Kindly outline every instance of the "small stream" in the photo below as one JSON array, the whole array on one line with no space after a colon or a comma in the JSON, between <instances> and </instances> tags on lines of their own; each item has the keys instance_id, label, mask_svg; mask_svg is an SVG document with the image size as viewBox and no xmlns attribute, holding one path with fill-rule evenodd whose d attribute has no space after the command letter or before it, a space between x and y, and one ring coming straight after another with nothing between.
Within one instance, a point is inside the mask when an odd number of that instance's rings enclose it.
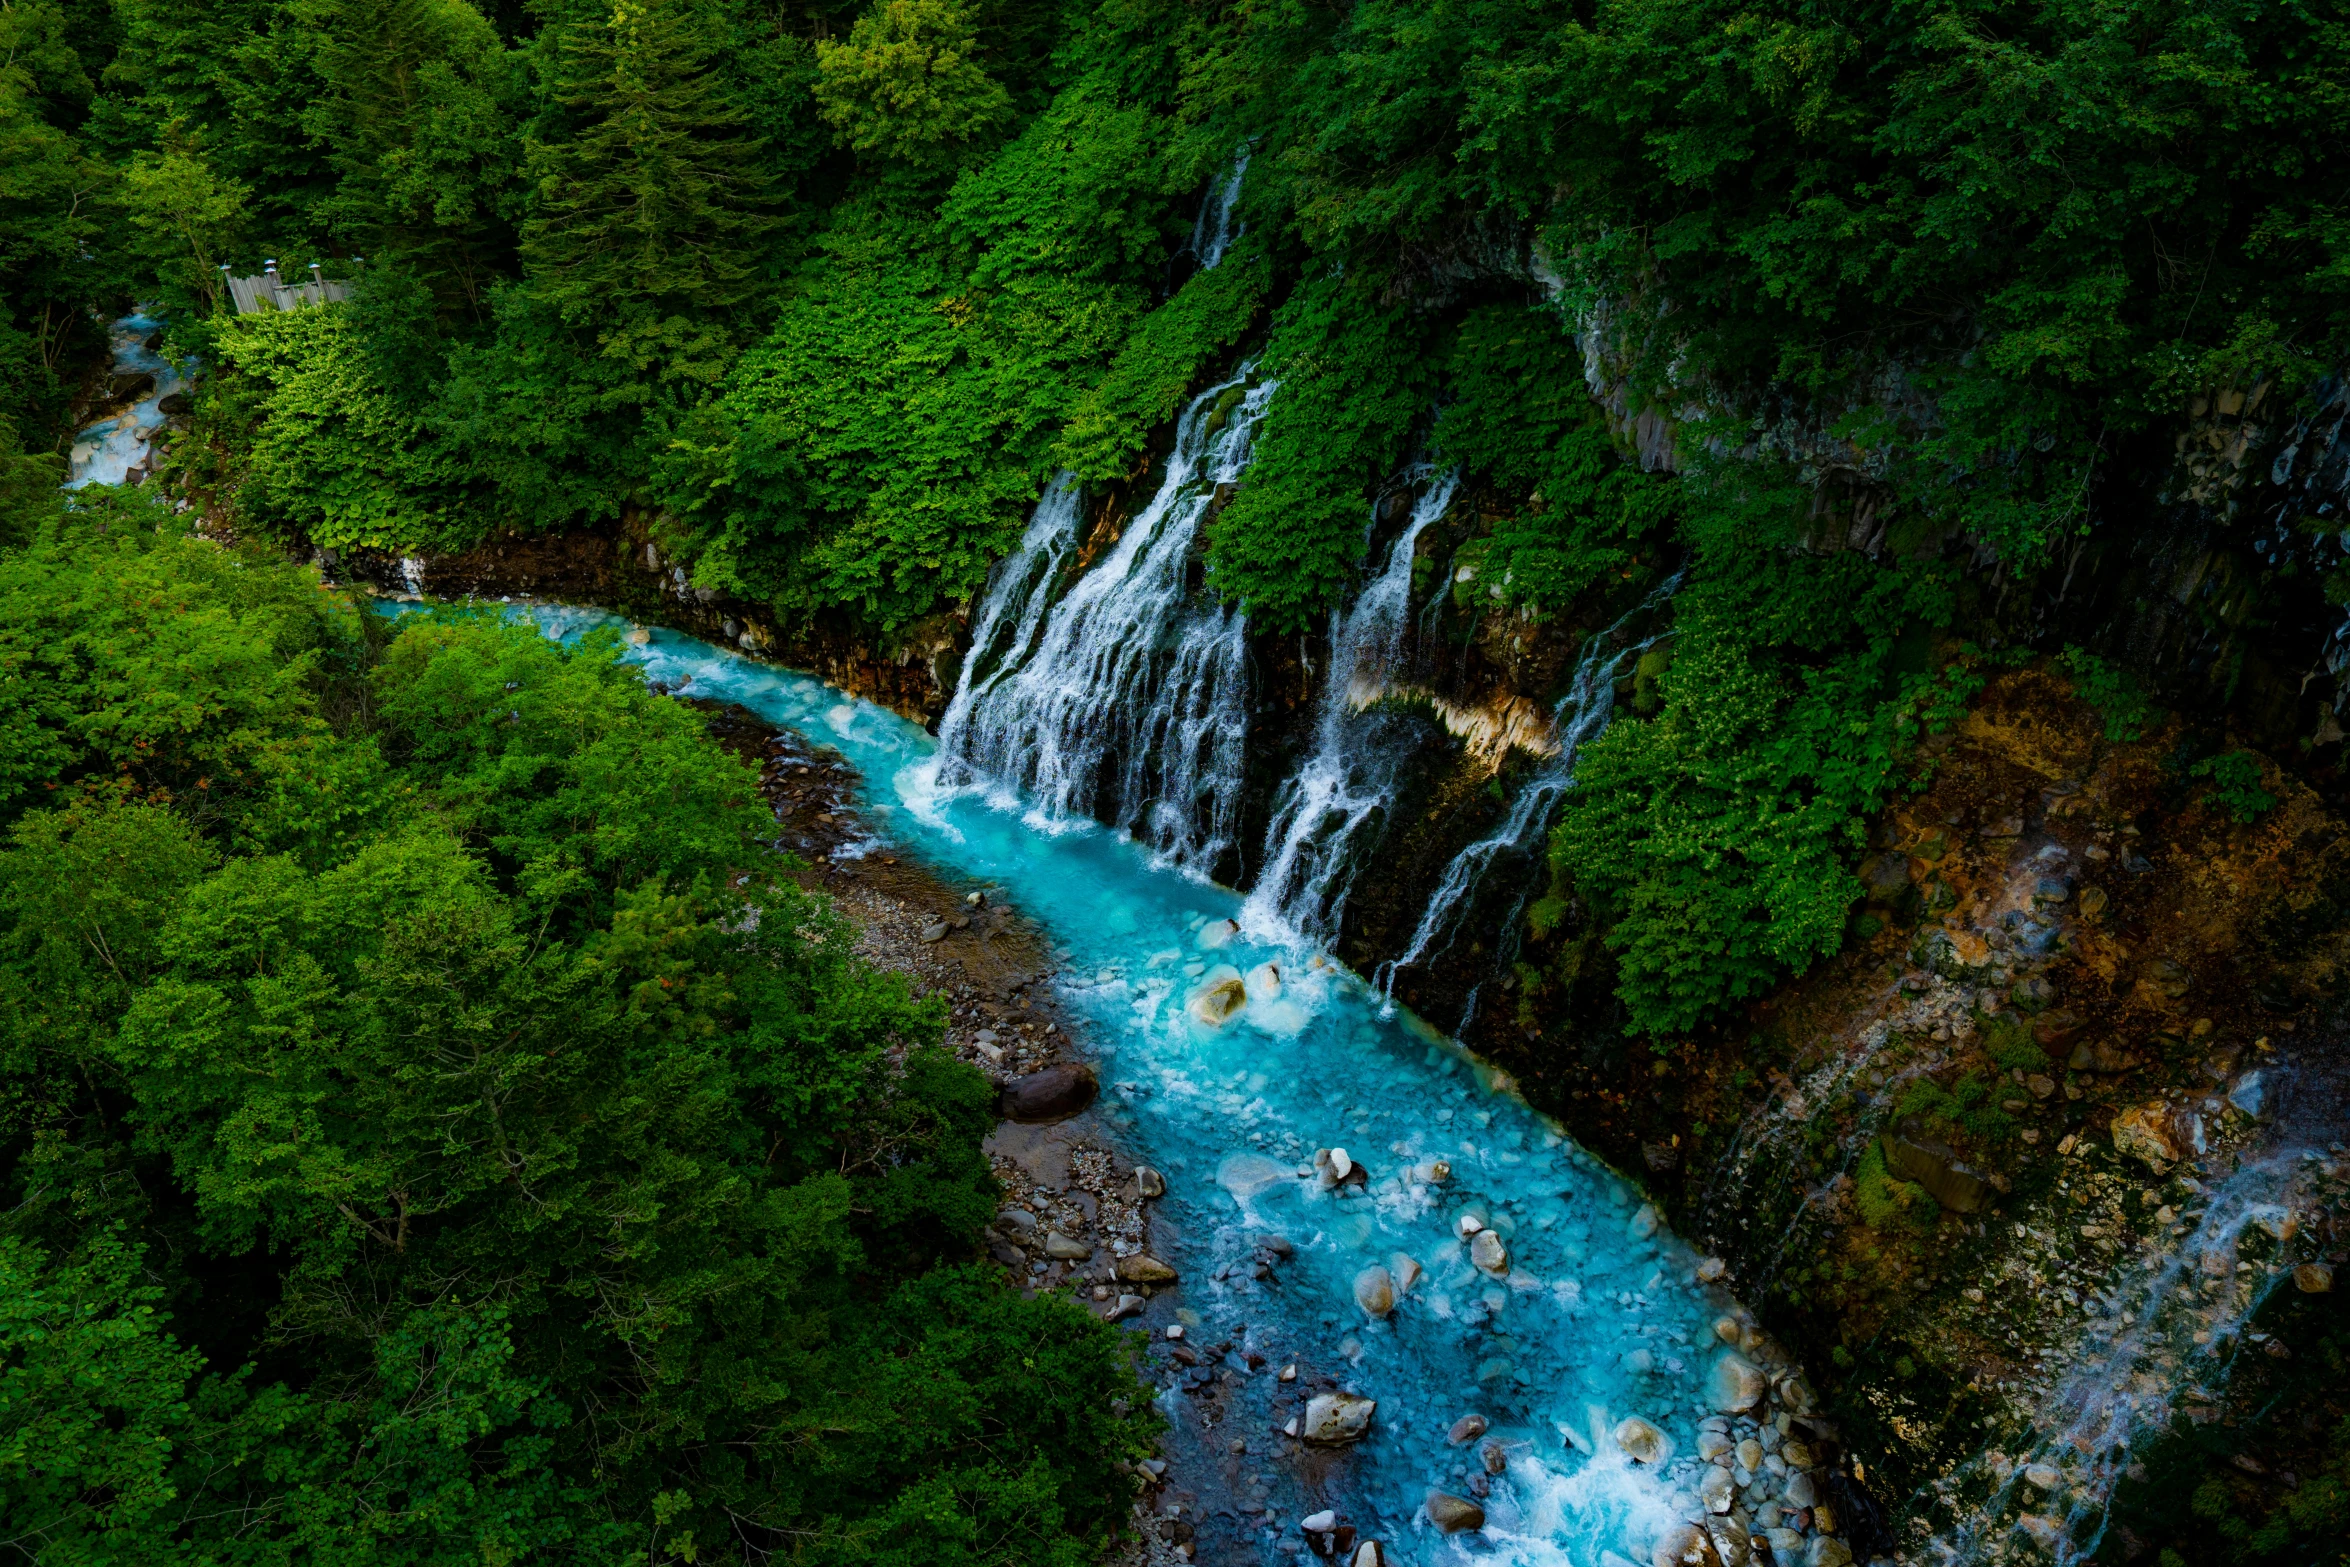
<instances>
[{"instance_id":1,"label":"small stream","mask_svg":"<svg viewBox=\"0 0 2350 1567\"><path fill-rule=\"evenodd\" d=\"M1299 1520L1326 1507L1387 1547L1390 1562L1648 1563L1659 1539L1703 1510L1696 1454L1733 1301L1696 1278L1699 1262L1629 1187L1435 1031L1319 953L1240 934L1241 897L1173 869L1126 834L1065 818L1044 823L1016 800L939 789L935 742L917 725L819 682L662 629L636 629L599 612L539 607L527 612L567 642L600 625L621 629L647 676L687 695L734 702L838 752L862 774L872 829L940 870L979 882L1044 927L1062 964L1057 986L1102 1072L1105 1114L1135 1155L1166 1174L1157 1227L1196 1344L1228 1343L1236 1387L1217 1404L1223 1425L1206 1434L1182 1384L1165 1394L1178 1466L1239 1467L1222 1551L1200 1559L1282 1561L1303 1549ZM1378 1401L1368 1435L1350 1450L1304 1450L1277 1430L1331 1384ZM1423 1507L1431 1487L1466 1496L1484 1478L1485 1529L1446 1537ZM1609 1434L1631 1414L1660 1427L1669 1451L1635 1464ZM1401 1289L1384 1318L1358 1304L1358 1281L1377 1266ZM1472 1412L1491 1422L1494 1456L1447 1442L1448 1427ZM1474 1265L1463 1217L1496 1231L1506 1255L1499 1267ZM1316 1152L1340 1147L1368 1179L1334 1186L1316 1174ZM1237 1015L1211 1025L1201 1000L1236 978L1248 994ZM1169 1315L1153 1301L1154 1334Z\"/></svg>"},{"instance_id":2,"label":"small stream","mask_svg":"<svg viewBox=\"0 0 2350 1567\"><path fill-rule=\"evenodd\" d=\"M70 454L67 490L92 484L119 485L148 462L150 439L167 423L160 401L185 387L178 370L146 344L165 325L161 319L139 312L116 320L111 327L113 373L120 375L150 374L155 384L142 398L79 431Z\"/></svg>"}]
</instances>

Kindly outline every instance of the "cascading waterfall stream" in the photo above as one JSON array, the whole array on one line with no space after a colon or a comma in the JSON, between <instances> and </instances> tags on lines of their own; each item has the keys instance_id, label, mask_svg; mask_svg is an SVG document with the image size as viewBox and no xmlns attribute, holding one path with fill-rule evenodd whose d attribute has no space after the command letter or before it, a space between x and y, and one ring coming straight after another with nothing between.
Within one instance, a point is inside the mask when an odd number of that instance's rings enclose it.
<instances>
[{"instance_id":1,"label":"cascading waterfall stream","mask_svg":"<svg viewBox=\"0 0 2350 1567\"><path fill-rule=\"evenodd\" d=\"M1199 1510L1201 1561L1280 1563L1296 1553L1300 1519L1329 1508L1385 1547L1389 1564L1602 1567L1650 1560L1659 1542L1705 1513L1699 1422L1727 1399L1799 1399L1792 1367L1757 1350L1770 1375L1721 1348L1716 1324L1738 1308L1631 1188L1423 1022L1389 1007L1355 975L1240 933L1238 896L1180 873L1115 832L1074 820L1037 832L1023 801L939 786L944 750L916 725L801 675L680 635L591 612L537 606L515 610L570 641L600 626L624 631L622 653L666 687L743 707L837 749L867 782L860 815L893 847L990 887L1058 943L1060 998L1091 1049L1106 1090L1097 1112L1134 1156L1166 1174L1158 1234L1183 1278L1180 1294L1148 1303L1154 1331L1181 1314L1208 1361L1173 1378L1162 1395L1179 1472L1209 1484L1245 1435L1252 1505ZM1275 1432L1308 1415L1307 1398L1352 1391L1377 1401L1368 1429L1352 1447L1317 1458ZM1430 1491L1478 1497L1482 1530L1449 1537L1436 1524ZM996 584L995 641L1016 647L1033 585ZM1449 1444L1447 1428L1471 1411L1491 1423L1485 1443ZM1245 972L1248 996L1236 1011L1203 1005ZM1320 1149L1350 1149L1348 1179L1313 1158ZM974 680L974 721L1017 676L982 691ZM1039 560L1058 524L1039 526Z\"/></svg>"},{"instance_id":2,"label":"cascading waterfall stream","mask_svg":"<svg viewBox=\"0 0 2350 1567\"><path fill-rule=\"evenodd\" d=\"M1213 269L1223 258L1231 243L1242 231L1233 226L1233 211L1249 161L1250 149L1244 144L1236 154L1233 167L1225 177L1212 185L1197 217L1188 247L1202 271Z\"/></svg>"},{"instance_id":3,"label":"cascading waterfall stream","mask_svg":"<svg viewBox=\"0 0 2350 1567\"><path fill-rule=\"evenodd\" d=\"M1498 858L1526 854L1535 838L1547 825L1558 800L1572 787L1580 749L1605 728L1613 714L1615 674L1623 659L1653 646L1662 632L1626 646L1618 641L1624 628L1636 618L1671 598L1682 580L1677 572L1623 617L1586 641L1570 680L1568 691L1553 713L1559 748L1518 792L1503 823L1491 833L1465 847L1449 862L1403 954L1380 967L1378 979L1384 994L1392 995L1395 973L1423 961L1442 938L1448 947L1458 916Z\"/></svg>"},{"instance_id":4,"label":"cascading waterfall stream","mask_svg":"<svg viewBox=\"0 0 2350 1567\"><path fill-rule=\"evenodd\" d=\"M972 704L1028 658L1075 549L1082 520L1082 487L1065 471L1055 477L1036 506L1017 552L996 564L981 603L961 673L939 729L944 753L955 756L969 723Z\"/></svg>"},{"instance_id":5,"label":"cascading waterfall stream","mask_svg":"<svg viewBox=\"0 0 2350 1567\"><path fill-rule=\"evenodd\" d=\"M2239 1273L2239 1249L2255 1226L2278 1234L2309 1199L2301 1189L2318 1154L2295 1145L2252 1159L2212 1188L2182 1242L2125 1271L2096 1300L2053 1385L2034 1400L2037 1413L2023 1454L1989 1451L1929 1488L1922 1511L1949 1510L1957 1515L1917 1559L1927 1567L1965 1567L2006 1558L2016 1536L2030 1540L2062 1567L2096 1556L2115 1484L2140 1442L2165 1432L2183 1400L2222 1386L2245 1329L2268 1295L2291 1274L2266 1268Z\"/></svg>"},{"instance_id":6,"label":"cascading waterfall stream","mask_svg":"<svg viewBox=\"0 0 2350 1567\"><path fill-rule=\"evenodd\" d=\"M982 676L976 645L940 732L945 783L960 787L983 785L1024 795L1039 825L1072 825L1099 817L1145 841L1171 862L1204 874L1232 847L1238 822L1246 719L1245 618L1230 606L1194 604L1187 589L1192 553L1219 489L1240 481L1275 383L1250 384L1254 364L1195 398L1181 416L1163 482L1109 552L1044 613L1031 643L1013 642ZM1029 541L1000 575L980 618L991 636L1007 618L1025 627L1051 590L1047 559L1064 556L1075 528L1072 487L1063 482L1040 503ZM1065 504L1073 515L1065 535L1056 509Z\"/></svg>"},{"instance_id":7,"label":"cascading waterfall stream","mask_svg":"<svg viewBox=\"0 0 2350 1567\"><path fill-rule=\"evenodd\" d=\"M1367 711L1387 691L1402 653L1418 538L1448 509L1459 480L1449 471L1436 479L1416 502L1404 532L1392 544L1384 567L1346 612L1332 614L1329 657L1312 752L1282 789L1268 832L1263 867L1241 914L1242 926L1261 939L1326 940L1337 932L1368 829L1388 808L1410 741L1381 733L1380 715Z\"/></svg>"}]
</instances>

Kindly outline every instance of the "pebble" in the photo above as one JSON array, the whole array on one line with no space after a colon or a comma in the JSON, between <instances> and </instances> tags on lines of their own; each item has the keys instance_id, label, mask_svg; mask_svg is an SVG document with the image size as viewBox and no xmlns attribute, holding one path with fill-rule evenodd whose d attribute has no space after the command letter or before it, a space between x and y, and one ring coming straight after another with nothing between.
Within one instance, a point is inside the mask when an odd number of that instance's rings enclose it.
<instances>
[{"instance_id":1,"label":"pebble","mask_svg":"<svg viewBox=\"0 0 2350 1567\"><path fill-rule=\"evenodd\" d=\"M1146 1253L1138 1253L1118 1260L1115 1266L1116 1275L1122 1280L1135 1283L1158 1284L1175 1282L1178 1277L1177 1271L1166 1263Z\"/></svg>"},{"instance_id":2,"label":"pebble","mask_svg":"<svg viewBox=\"0 0 2350 1567\"><path fill-rule=\"evenodd\" d=\"M1131 1294L1121 1294L1115 1303L1104 1314L1105 1320L1112 1322L1122 1321L1140 1314L1147 1304L1143 1297Z\"/></svg>"},{"instance_id":3,"label":"pebble","mask_svg":"<svg viewBox=\"0 0 2350 1567\"><path fill-rule=\"evenodd\" d=\"M1154 1199L1164 1196L1166 1189L1164 1178L1155 1168L1146 1165L1136 1166L1134 1174L1139 1196L1144 1199Z\"/></svg>"},{"instance_id":4,"label":"pebble","mask_svg":"<svg viewBox=\"0 0 2350 1567\"><path fill-rule=\"evenodd\" d=\"M2320 1263L2304 1263L2294 1270L2295 1289L2304 1294L2321 1294L2330 1293L2333 1287L2333 1271L2330 1266Z\"/></svg>"},{"instance_id":5,"label":"pebble","mask_svg":"<svg viewBox=\"0 0 2350 1567\"><path fill-rule=\"evenodd\" d=\"M1391 1255L1388 1265L1398 1295L1408 1295L1422 1278L1424 1271L1419 1263L1407 1253L1397 1252Z\"/></svg>"},{"instance_id":6,"label":"pebble","mask_svg":"<svg viewBox=\"0 0 2350 1567\"><path fill-rule=\"evenodd\" d=\"M1460 1417L1449 1429L1447 1439L1451 1445L1457 1447L1465 1445L1484 1435L1489 1430L1489 1423L1482 1414L1472 1413Z\"/></svg>"},{"instance_id":7,"label":"pebble","mask_svg":"<svg viewBox=\"0 0 2350 1567\"><path fill-rule=\"evenodd\" d=\"M1808 1473L1798 1470L1789 1474L1781 1496L1786 1505L1799 1509L1812 1507L1818 1499L1814 1482Z\"/></svg>"},{"instance_id":8,"label":"pebble","mask_svg":"<svg viewBox=\"0 0 2350 1567\"><path fill-rule=\"evenodd\" d=\"M1708 1463L1732 1451L1732 1442L1726 1431L1712 1428L1700 1428L1697 1440L1697 1454L1700 1460ZM1752 1469L1754 1465L1744 1466Z\"/></svg>"},{"instance_id":9,"label":"pebble","mask_svg":"<svg viewBox=\"0 0 2350 1567\"><path fill-rule=\"evenodd\" d=\"M1739 1466L1751 1473L1762 1470L1765 1453L1762 1443L1754 1437L1748 1437L1738 1443L1735 1450L1736 1460Z\"/></svg>"},{"instance_id":10,"label":"pebble","mask_svg":"<svg viewBox=\"0 0 2350 1567\"><path fill-rule=\"evenodd\" d=\"M1379 1542L1366 1540L1357 1547L1350 1567L1385 1567L1385 1558L1382 1546Z\"/></svg>"},{"instance_id":11,"label":"pebble","mask_svg":"<svg viewBox=\"0 0 2350 1567\"><path fill-rule=\"evenodd\" d=\"M1509 1266L1508 1253L1498 1234L1490 1230L1480 1230L1471 1239L1469 1250L1470 1261L1481 1271L1496 1276L1507 1273Z\"/></svg>"},{"instance_id":12,"label":"pebble","mask_svg":"<svg viewBox=\"0 0 2350 1567\"><path fill-rule=\"evenodd\" d=\"M1479 1451L1481 1465L1487 1474L1497 1476L1505 1473L1508 1466L1508 1454L1500 1441L1490 1439L1481 1444Z\"/></svg>"},{"instance_id":13,"label":"pebble","mask_svg":"<svg viewBox=\"0 0 2350 1567\"><path fill-rule=\"evenodd\" d=\"M949 927L944 921L928 923L920 932L918 939L922 944L934 944L944 939L949 932Z\"/></svg>"},{"instance_id":14,"label":"pebble","mask_svg":"<svg viewBox=\"0 0 2350 1567\"><path fill-rule=\"evenodd\" d=\"M1394 1310L1396 1295L1394 1279L1386 1267L1374 1264L1361 1270L1353 1279L1352 1290L1354 1301L1363 1311L1375 1318L1385 1318Z\"/></svg>"},{"instance_id":15,"label":"pebble","mask_svg":"<svg viewBox=\"0 0 2350 1567\"><path fill-rule=\"evenodd\" d=\"M1337 1526L1337 1519L1334 1510L1325 1509L1309 1515L1300 1521L1300 1529L1307 1533L1326 1533L1334 1531Z\"/></svg>"},{"instance_id":16,"label":"pebble","mask_svg":"<svg viewBox=\"0 0 2350 1567\"><path fill-rule=\"evenodd\" d=\"M1057 1231L1047 1233L1043 1249L1048 1258L1067 1261L1087 1261L1093 1256L1094 1248L1086 1242L1069 1237Z\"/></svg>"}]
</instances>

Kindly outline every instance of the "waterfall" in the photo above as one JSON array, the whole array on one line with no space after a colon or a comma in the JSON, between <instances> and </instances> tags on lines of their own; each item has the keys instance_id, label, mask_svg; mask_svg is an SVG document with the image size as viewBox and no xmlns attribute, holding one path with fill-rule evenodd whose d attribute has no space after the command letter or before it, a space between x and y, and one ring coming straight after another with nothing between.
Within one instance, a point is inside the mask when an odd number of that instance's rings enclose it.
<instances>
[{"instance_id":1,"label":"waterfall","mask_svg":"<svg viewBox=\"0 0 2350 1567\"><path fill-rule=\"evenodd\" d=\"M1459 482L1457 473L1446 472L1421 495L1380 572L1344 614L1332 613L1328 663L1312 753L1282 789L1267 836L1263 867L1241 915L1243 927L1263 939L1327 939L1336 934L1361 851L1372 846L1363 831L1389 807L1398 774L1411 749L1409 737L1382 732L1391 727L1369 709L1387 689L1401 654L1418 537L1446 511Z\"/></svg>"},{"instance_id":2,"label":"waterfall","mask_svg":"<svg viewBox=\"0 0 2350 1567\"><path fill-rule=\"evenodd\" d=\"M956 755L974 703L1029 655L1077 542L1082 516L1082 488L1072 474L1058 473L1034 509L1018 550L995 565L980 606L962 672L938 731L943 753Z\"/></svg>"},{"instance_id":3,"label":"waterfall","mask_svg":"<svg viewBox=\"0 0 2350 1567\"><path fill-rule=\"evenodd\" d=\"M1662 632L1628 646L1618 645L1619 634L1632 619L1670 598L1682 581L1678 572L1617 621L1585 642L1565 695L1554 712L1559 748L1517 795L1504 822L1491 833L1465 847L1448 864L1403 954L1380 968L1377 983L1391 996L1395 972L1418 963L1443 936L1448 939L1458 916L1497 858L1526 853L1534 839L1547 825L1552 809L1572 784L1580 747L1603 730L1612 715L1616 670L1627 653L1637 653L1654 644Z\"/></svg>"},{"instance_id":4,"label":"waterfall","mask_svg":"<svg viewBox=\"0 0 2350 1567\"><path fill-rule=\"evenodd\" d=\"M1232 213L1249 160L1249 148L1245 143L1237 153L1233 167L1225 177L1212 185L1197 217L1188 247L1202 271L1213 269L1223 257L1232 241L1242 230L1235 230L1232 223Z\"/></svg>"},{"instance_id":5,"label":"waterfall","mask_svg":"<svg viewBox=\"0 0 2350 1567\"><path fill-rule=\"evenodd\" d=\"M1195 398L1181 416L1163 482L1106 555L1048 610L1056 548L1065 555L1075 531L1073 486L1059 485L1040 505L1025 545L990 590L990 638L1007 618L1022 629L981 675L978 655L968 663L940 735L943 786L967 786L981 779L1026 796L1037 819L1050 822L1096 816L1134 834L1176 864L1204 873L1231 848L1237 823L1246 727L1245 619L1234 607L1190 603L1188 581L1194 548L1220 487L1239 482L1274 384L1249 385L1254 363ZM1065 534L1046 516L1064 494L1071 513Z\"/></svg>"}]
</instances>

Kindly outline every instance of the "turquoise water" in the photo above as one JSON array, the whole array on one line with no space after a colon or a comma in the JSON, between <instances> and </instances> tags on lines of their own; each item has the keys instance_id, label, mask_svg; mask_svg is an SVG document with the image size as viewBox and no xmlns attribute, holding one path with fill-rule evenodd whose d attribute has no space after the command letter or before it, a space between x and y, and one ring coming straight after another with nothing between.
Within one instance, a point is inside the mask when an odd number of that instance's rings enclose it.
<instances>
[{"instance_id":1,"label":"turquoise water","mask_svg":"<svg viewBox=\"0 0 2350 1567\"><path fill-rule=\"evenodd\" d=\"M1328 1506L1403 1562L1646 1563L1657 1537L1694 1512L1696 1427L1727 1296L1693 1281L1697 1257L1644 1212L1639 1195L1435 1032L1317 953L1224 938L1242 898L1164 867L1121 835L935 787L934 741L915 724L814 680L663 630L636 630L627 655L680 694L731 701L839 752L864 778L863 812L874 832L937 868L994 886L1013 908L1040 922L1062 956L1059 996L1101 1066L1104 1108L1134 1157L1167 1174L1163 1211L1193 1342L1258 1350L1266 1363L1224 1400L1225 1424L1204 1437L1181 1389L1166 1394L1177 1454L1234 1475L1230 1508L1262 1474L1267 1512L1200 1521L1202 1562L1294 1556L1301 1516ZM1346 1457L1296 1464L1276 1433L1320 1375L1379 1402L1369 1436ZM1421 1511L1430 1486L1465 1495L1478 1451L1446 1444L1447 1427L1469 1411L1483 1413L1509 1449L1508 1473L1493 1480L1483 1534L1443 1537ZM1371 1319L1353 1298L1357 1273L1402 1253L1425 1271L1387 1320ZM1633 1465L1606 1435L1627 1414L1663 1427L1679 1457L1658 1468ZM1225 976L1245 977L1248 1005L1220 1027L1199 1022L1188 1001ZM1365 1188L1325 1190L1309 1174L1317 1150L1336 1146L1370 1172ZM1506 1273L1480 1272L1459 1232L1464 1214L1500 1233L1509 1253ZM534 606L527 612L564 640L617 620L600 613ZM1275 1232L1296 1247L1265 1282L1254 1278L1257 1242ZM1294 1360L1302 1375L1284 1387L1274 1373Z\"/></svg>"}]
</instances>

